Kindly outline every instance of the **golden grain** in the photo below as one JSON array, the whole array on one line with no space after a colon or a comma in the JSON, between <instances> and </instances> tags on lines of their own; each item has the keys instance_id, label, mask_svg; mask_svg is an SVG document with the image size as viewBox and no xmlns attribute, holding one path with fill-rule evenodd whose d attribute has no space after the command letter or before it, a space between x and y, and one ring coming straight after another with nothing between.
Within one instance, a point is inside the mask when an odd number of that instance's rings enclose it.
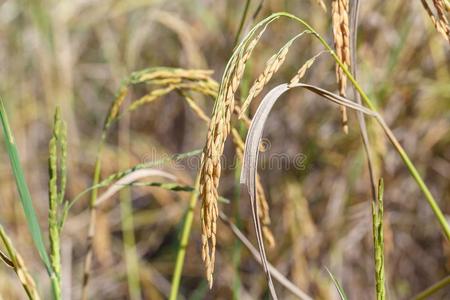
<instances>
[{"instance_id":1,"label":"golden grain","mask_svg":"<svg viewBox=\"0 0 450 300\"><path fill-rule=\"evenodd\" d=\"M246 46L242 48L237 56L233 56L230 62L229 68L225 74L223 80L223 84L219 92L216 102L216 106L213 113L208 131L206 144L203 151L200 175L200 196L202 200L201 214L202 234L202 259L205 264L205 271L207 280L211 289L213 282L213 276L215 260L216 236L216 227L218 215L218 208L217 204L218 196L218 187L221 171L220 156L223 151L224 144L230 130L231 116L234 110L235 102L235 94L242 78L245 68L246 63L265 29L265 28L249 42Z\"/></svg>"},{"instance_id":2,"label":"golden grain","mask_svg":"<svg viewBox=\"0 0 450 300\"><path fill-rule=\"evenodd\" d=\"M441 0L432 0L436 11L437 18L433 13L426 0L421 0L423 6L430 17L431 20L437 31L450 43L450 26L445 12L449 10L449 5L447 5Z\"/></svg>"},{"instance_id":3,"label":"golden grain","mask_svg":"<svg viewBox=\"0 0 450 300\"><path fill-rule=\"evenodd\" d=\"M262 74L259 76L250 89L249 93L242 106L242 112L245 112L249 105L252 100L257 96L258 96L264 87L270 80L284 62L286 58L289 48L290 44L281 49L278 53L274 54L266 63L266 66Z\"/></svg>"},{"instance_id":4,"label":"golden grain","mask_svg":"<svg viewBox=\"0 0 450 300\"><path fill-rule=\"evenodd\" d=\"M349 5L348 0L332 0L332 22L334 42L336 54L347 69L350 65L350 42L349 19L348 15ZM346 96L347 78L342 68L338 65L336 65L336 74L339 87L339 94L344 97ZM344 106L340 106L343 132L348 133L348 120L346 108Z\"/></svg>"},{"instance_id":5,"label":"golden grain","mask_svg":"<svg viewBox=\"0 0 450 300\"><path fill-rule=\"evenodd\" d=\"M296 74L291 80L289 84L289 86L299 83L299 82L304 76L307 70L313 65L315 61L321 54L325 52L326 51L322 51L317 54L309 59L301 66Z\"/></svg>"}]
</instances>

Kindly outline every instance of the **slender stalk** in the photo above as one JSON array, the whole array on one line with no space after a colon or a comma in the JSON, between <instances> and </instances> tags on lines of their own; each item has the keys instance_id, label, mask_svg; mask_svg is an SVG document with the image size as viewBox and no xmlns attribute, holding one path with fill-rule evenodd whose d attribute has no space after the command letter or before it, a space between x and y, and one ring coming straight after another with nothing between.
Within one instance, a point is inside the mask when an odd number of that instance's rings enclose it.
<instances>
[{"instance_id":1,"label":"slender stalk","mask_svg":"<svg viewBox=\"0 0 450 300\"><path fill-rule=\"evenodd\" d=\"M348 298L343 288L337 279L333 274L327 267L326 270L330 277L335 287L338 292L339 296L341 300L348 300Z\"/></svg>"},{"instance_id":2,"label":"slender stalk","mask_svg":"<svg viewBox=\"0 0 450 300\"><path fill-rule=\"evenodd\" d=\"M125 257L129 295L131 300L136 300L141 299L141 292L139 274L139 258L137 253L134 229L133 210L131 195L130 189L125 189L120 192L121 225L123 236L123 246ZM119 127L119 149L124 151L123 155L119 155L120 158L119 163L120 168L124 168L128 166L129 162L129 156L124 152L128 152L130 145L130 138L129 127L130 119L128 113L125 117L120 120Z\"/></svg>"},{"instance_id":3,"label":"slender stalk","mask_svg":"<svg viewBox=\"0 0 450 300\"><path fill-rule=\"evenodd\" d=\"M137 254L135 237L134 232L134 225L131 197L129 190L123 190L120 194L120 206L122 223L123 241L123 245L125 256L125 261L126 265L128 286L130 299L136 300L141 298L141 292L139 276L139 258Z\"/></svg>"},{"instance_id":4,"label":"slender stalk","mask_svg":"<svg viewBox=\"0 0 450 300\"><path fill-rule=\"evenodd\" d=\"M81 296L81 300L88 300L88 284L89 280L93 254L92 251L92 245L95 232L96 220L96 207L95 203L97 198L98 190L97 186L100 180L101 168L101 156L103 151L104 145L106 138L106 131L104 130L101 137L99 147L97 153L94 173L93 180L93 184L94 188L92 190L91 197L89 203L90 213L90 217L88 233L87 244L87 253L85 257L83 273L82 298Z\"/></svg>"},{"instance_id":5,"label":"slender stalk","mask_svg":"<svg viewBox=\"0 0 450 300\"><path fill-rule=\"evenodd\" d=\"M198 197L199 181L200 178L198 174L195 183L195 188L191 195L188 209L185 218L179 247L176 260L175 267L172 279L170 295L168 300L176 300L179 292L182 271L183 269L186 252L186 249L188 244L194 218L194 212Z\"/></svg>"},{"instance_id":6,"label":"slender stalk","mask_svg":"<svg viewBox=\"0 0 450 300\"><path fill-rule=\"evenodd\" d=\"M376 179L374 167L374 162L372 158L372 148L370 142L366 123L364 114L360 112L357 112L358 123L360 128L361 137L363 142L363 146L366 156L367 164L368 168L372 199L374 202L377 198L376 193ZM356 53L358 21L359 13L359 7L360 3L359 0L350 1L350 40L351 72L356 81L357 79L357 73L358 69L357 64L357 53ZM362 104L361 97L359 93L356 90L354 85L352 85L353 94L358 104Z\"/></svg>"},{"instance_id":7,"label":"slender stalk","mask_svg":"<svg viewBox=\"0 0 450 300\"><path fill-rule=\"evenodd\" d=\"M35 246L37 250L51 280L53 297L58 300L57 292L58 288L57 283L54 279L54 272L50 262L50 260L46 250L39 223L33 205L32 200L20 161L20 160L14 137L11 130L2 98L0 96L0 120L2 124L5 143L11 166L16 182L17 189L19 193L20 198L24 213L26 217L27 224Z\"/></svg>"},{"instance_id":8,"label":"slender stalk","mask_svg":"<svg viewBox=\"0 0 450 300\"><path fill-rule=\"evenodd\" d=\"M64 198L66 181L66 165L65 161L66 157L66 127L64 122L61 118L59 108L57 108L55 112L52 137L49 143L49 158L48 162L49 168L49 205L48 216L49 230L50 252L50 262L53 269L51 276L54 292L54 297L57 299L61 299L61 253L60 242L61 226L59 214L59 210Z\"/></svg>"},{"instance_id":9,"label":"slender stalk","mask_svg":"<svg viewBox=\"0 0 450 300\"><path fill-rule=\"evenodd\" d=\"M233 297L235 300L239 299L240 291L242 284L241 279L239 275L239 268L241 261L241 244L236 240L233 246L232 251L232 263L235 274L233 277L232 289ZM240 164L235 170L235 184L234 197L235 201L233 203L233 207L232 207L234 219L236 220L236 226L241 229L241 219L239 206L240 204L241 192L239 180L240 180ZM240 131L242 131L242 126L240 126ZM239 160L237 160L236 163L239 164Z\"/></svg>"},{"instance_id":10,"label":"slender stalk","mask_svg":"<svg viewBox=\"0 0 450 300\"><path fill-rule=\"evenodd\" d=\"M304 300L312 300L312 298L294 284L273 266L269 262L268 267L269 271L273 277L277 281L294 295L298 298ZM222 221L228 226L233 233L240 241L249 251L257 262L262 265L261 257L258 251L234 223L232 223L226 215L220 212L219 216Z\"/></svg>"},{"instance_id":11,"label":"slender stalk","mask_svg":"<svg viewBox=\"0 0 450 300\"><path fill-rule=\"evenodd\" d=\"M238 41L244 27L245 21L247 17L251 0L246 0L245 6L244 9L237 33L236 34L234 42L234 45L236 45Z\"/></svg>"},{"instance_id":12,"label":"slender stalk","mask_svg":"<svg viewBox=\"0 0 450 300\"><path fill-rule=\"evenodd\" d=\"M417 295L412 299L416 300L420 300L427 299L432 295L434 294L448 285L450 285L450 275L437 282L422 292Z\"/></svg>"},{"instance_id":13,"label":"slender stalk","mask_svg":"<svg viewBox=\"0 0 450 300\"><path fill-rule=\"evenodd\" d=\"M373 231L374 253L375 268L376 288L376 300L385 300L385 283L384 260L384 245L383 222L383 198L384 186L383 181L384 180L380 179L378 187L378 197L377 202L372 202L372 211Z\"/></svg>"}]
</instances>

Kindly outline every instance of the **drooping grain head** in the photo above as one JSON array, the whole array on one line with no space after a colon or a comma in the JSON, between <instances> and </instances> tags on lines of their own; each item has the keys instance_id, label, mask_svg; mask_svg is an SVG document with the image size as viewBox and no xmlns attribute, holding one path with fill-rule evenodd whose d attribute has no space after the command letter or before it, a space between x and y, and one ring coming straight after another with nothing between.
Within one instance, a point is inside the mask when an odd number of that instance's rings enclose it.
<instances>
[{"instance_id":1,"label":"drooping grain head","mask_svg":"<svg viewBox=\"0 0 450 300\"><path fill-rule=\"evenodd\" d=\"M280 50L269 58L265 65L265 69L254 82L250 89L247 97L242 105L241 113L238 118L243 118L243 115L253 99L258 96L273 76L279 69L282 65L286 59L290 47L296 39L300 37L304 34L310 31L304 31L299 34L286 43Z\"/></svg>"},{"instance_id":2,"label":"drooping grain head","mask_svg":"<svg viewBox=\"0 0 450 300\"><path fill-rule=\"evenodd\" d=\"M349 18L348 14L349 6L348 0L332 0L332 22L334 42L336 54L338 57L347 68L350 66L350 41ZM339 94L346 97L347 78L341 67L337 63L336 68L336 74L339 87ZM348 120L346 108L342 105L339 110L341 110L342 126L344 132L348 134Z\"/></svg>"},{"instance_id":3,"label":"drooping grain head","mask_svg":"<svg viewBox=\"0 0 450 300\"><path fill-rule=\"evenodd\" d=\"M201 214L202 234L202 258L205 264L206 277L211 289L213 282L213 276L215 260L216 236L216 230L218 214L218 188L221 170L220 158L223 152L225 142L231 128L231 116L234 110L235 100L235 94L238 88L244 72L246 63L265 29L264 27L261 31L241 47L237 49L237 55L233 55L225 72L213 112L210 123L207 135L207 141L202 154L202 160L200 172L200 196L202 200Z\"/></svg>"},{"instance_id":4,"label":"drooping grain head","mask_svg":"<svg viewBox=\"0 0 450 300\"><path fill-rule=\"evenodd\" d=\"M433 0L434 8L436 12L436 15L433 13L426 0L421 0L422 5L428 14L434 26L439 33L450 43L450 27L446 12L448 13L450 10L450 5L445 3L444 4L444 0Z\"/></svg>"}]
</instances>

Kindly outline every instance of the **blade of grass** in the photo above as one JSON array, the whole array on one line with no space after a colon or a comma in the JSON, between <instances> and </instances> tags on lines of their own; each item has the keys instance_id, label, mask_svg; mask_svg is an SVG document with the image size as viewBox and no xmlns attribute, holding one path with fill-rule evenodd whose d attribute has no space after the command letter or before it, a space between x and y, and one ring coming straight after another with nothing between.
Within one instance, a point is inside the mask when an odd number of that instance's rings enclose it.
<instances>
[{"instance_id":1,"label":"blade of grass","mask_svg":"<svg viewBox=\"0 0 450 300\"><path fill-rule=\"evenodd\" d=\"M20 162L18 151L15 142L8 120L2 97L0 95L0 118L2 125L7 152L10 160L11 166L16 183L17 190L18 190L21 202L26 218L27 225L33 240L33 242L46 269L50 278L52 285L52 292L55 299L58 299L57 295L58 285L56 276L51 266L49 258L44 243L41 231L36 214L33 206L31 197Z\"/></svg>"},{"instance_id":2,"label":"blade of grass","mask_svg":"<svg viewBox=\"0 0 450 300\"><path fill-rule=\"evenodd\" d=\"M437 282L413 298L415 300L419 300L428 299L429 297L450 284L450 275Z\"/></svg>"},{"instance_id":3,"label":"blade of grass","mask_svg":"<svg viewBox=\"0 0 450 300\"><path fill-rule=\"evenodd\" d=\"M333 274L332 274L328 268L325 268L329 275L331 279L339 294L341 300L348 300L348 298L345 293L345 292L340 284Z\"/></svg>"},{"instance_id":4,"label":"blade of grass","mask_svg":"<svg viewBox=\"0 0 450 300\"><path fill-rule=\"evenodd\" d=\"M170 293L169 300L176 300L178 295L183 267L186 253L186 249L188 244L194 218L194 212L198 199L199 180L200 178L198 174L195 183L195 190L191 194L188 210L185 217L182 232L181 238L175 264L175 267L172 279L171 289Z\"/></svg>"},{"instance_id":5,"label":"blade of grass","mask_svg":"<svg viewBox=\"0 0 450 300\"><path fill-rule=\"evenodd\" d=\"M367 163L369 174L370 186L371 188L372 198L375 202L376 196L376 185L375 178L374 162L372 158L372 148L370 143L364 114L360 112L357 112L357 117L358 121L364 149L366 156ZM357 39L357 31L359 11L359 7L360 3L359 0L354 1L350 1L350 44L351 66L351 72L356 81L357 78L357 55L356 51ZM353 93L355 99L358 104L362 104L361 97L357 91L354 85L352 85L352 89Z\"/></svg>"},{"instance_id":6,"label":"blade of grass","mask_svg":"<svg viewBox=\"0 0 450 300\"><path fill-rule=\"evenodd\" d=\"M35 211L33 206L31 197L20 162L18 151L15 142L9 123L2 98L0 96L0 118L3 128L4 138L8 155L10 160L11 166L16 183L16 185L25 214L28 227L30 232L35 246L49 274L52 272L49 259L45 247L41 231Z\"/></svg>"}]
</instances>

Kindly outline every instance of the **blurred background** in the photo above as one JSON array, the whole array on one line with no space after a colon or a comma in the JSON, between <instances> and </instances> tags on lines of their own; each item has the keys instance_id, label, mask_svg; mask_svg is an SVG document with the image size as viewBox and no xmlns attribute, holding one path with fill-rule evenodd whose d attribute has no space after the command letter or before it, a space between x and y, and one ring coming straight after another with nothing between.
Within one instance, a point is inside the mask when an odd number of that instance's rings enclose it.
<instances>
[{"instance_id":1,"label":"blurred background","mask_svg":"<svg viewBox=\"0 0 450 300\"><path fill-rule=\"evenodd\" d=\"M133 71L160 66L213 70L218 83L233 49L246 1L215 1L85 0L63 1L0 0L0 92L4 100L41 226L47 233L48 185L48 144L51 134L54 109L59 106L68 125L68 187L66 198L70 200L91 185L97 148L104 120L123 79ZM339 299L325 266L338 278L350 299L374 299L374 269L369 180L356 115L349 111L350 129L348 136L342 133L338 108L307 92L295 91L287 94L275 107L266 126L265 135L271 146L261 158L281 152L291 157L302 153L303 166L259 170L270 207L271 227L277 245L267 250L270 262L300 288L316 299ZM420 1L372 1L361 1L357 53L360 82L416 165L448 219L450 212L450 46L434 28ZM184 216L188 205L189 193L168 191L155 187L134 187L127 190L131 200L138 265L134 271L139 284L129 288L121 217L128 216L116 196L99 208L89 291L90 299L131 299L130 289L136 299L166 299L168 294ZM388 299L408 299L450 273L450 247L423 195L377 124L369 119L368 124L375 155L377 173L385 181L385 261ZM187 152L204 147L207 127L174 92L124 117L111 129L102 159L102 177L163 155ZM198 203L181 283L181 299L268 299L264 273L259 265L223 223L218 223L218 244L214 288L209 292L201 259L200 216ZM0 153L0 221L23 257L44 298L49 300L47 276L29 235L3 142ZM88 197L83 197L70 212L63 231L62 251L64 299L80 299L89 220ZM330 1L325 1L327 12L314 0L286 1L250 1L250 15L263 3L255 22L275 12L286 11L305 19L332 45ZM293 22L282 19L273 23L266 32L248 64L239 95L245 98L252 83L263 70L266 60L292 37L304 30ZM256 242L247 192L240 194L237 170L224 168L219 191L231 202L219 206L239 227L251 241ZM304 62L323 48L311 35L294 42L286 61L262 94L279 83L288 82ZM334 64L329 56L322 54L304 80L336 93L337 88ZM15 274L4 265L0 265L0 299L22 299L26 297ZM193 184L197 169L193 167L184 169L162 166L186 184ZM150 89L140 86L132 89L127 101L143 96ZM199 97L199 104L209 116L214 102ZM276 283L278 294L283 300L294 296ZM449 299L450 290L448 286L432 299ZM228 141L225 148L225 157L234 158L232 143ZM254 113L261 95L250 106L250 116ZM253 21L250 16L243 27L246 32Z\"/></svg>"}]
</instances>

